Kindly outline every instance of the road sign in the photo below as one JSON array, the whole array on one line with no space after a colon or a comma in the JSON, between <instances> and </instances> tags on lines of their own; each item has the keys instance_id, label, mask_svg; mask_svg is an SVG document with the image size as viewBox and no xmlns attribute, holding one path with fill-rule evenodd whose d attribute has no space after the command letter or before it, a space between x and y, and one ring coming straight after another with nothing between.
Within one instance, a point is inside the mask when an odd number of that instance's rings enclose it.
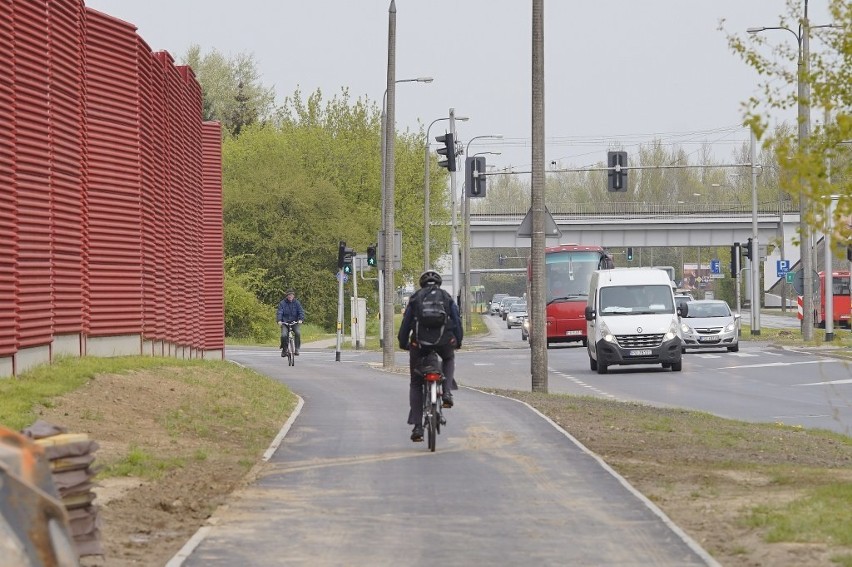
<instances>
[{"instance_id":1,"label":"road sign","mask_svg":"<svg viewBox=\"0 0 852 567\"><path fill-rule=\"evenodd\" d=\"M800 271L795 272L794 278L792 282L794 289L798 295L802 295L804 291L804 275L802 270L798 270ZM812 271L813 288L815 296L819 290L819 277L818 272Z\"/></svg>"},{"instance_id":2,"label":"road sign","mask_svg":"<svg viewBox=\"0 0 852 567\"><path fill-rule=\"evenodd\" d=\"M776 277L785 277L786 274L788 274L790 266L790 260L776 260Z\"/></svg>"},{"instance_id":3,"label":"road sign","mask_svg":"<svg viewBox=\"0 0 852 567\"><path fill-rule=\"evenodd\" d=\"M712 259L710 263L711 274L721 274L721 268L720 261L717 259Z\"/></svg>"},{"instance_id":4,"label":"road sign","mask_svg":"<svg viewBox=\"0 0 852 567\"><path fill-rule=\"evenodd\" d=\"M344 283L348 282L348 274L347 274L340 271L336 272L336 278L340 281L342 275L343 281Z\"/></svg>"},{"instance_id":5,"label":"road sign","mask_svg":"<svg viewBox=\"0 0 852 567\"><path fill-rule=\"evenodd\" d=\"M797 272L790 272L788 271L785 275L786 279L786 283L791 284L793 283Z\"/></svg>"}]
</instances>

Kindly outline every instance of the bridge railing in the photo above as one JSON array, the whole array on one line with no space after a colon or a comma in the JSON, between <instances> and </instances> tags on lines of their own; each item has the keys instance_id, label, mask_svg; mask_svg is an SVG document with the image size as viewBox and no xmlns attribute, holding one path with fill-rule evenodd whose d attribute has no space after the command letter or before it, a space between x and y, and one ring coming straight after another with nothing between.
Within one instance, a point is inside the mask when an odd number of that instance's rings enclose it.
<instances>
[{"instance_id":1,"label":"bridge railing","mask_svg":"<svg viewBox=\"0 0 852 567\"><path fill-rule=\"evenodd\" d=\"M649 217L670 218L703 216L724 217L739 217L752 214L751 204L735 203L675 203L613 202L611 203L576 203L548 209L554 218L598 218L612 220L613 216L623 219L645 219ZM529 209L528 206L508 206L498 203L478 203L471 207L471 217L478 221L507 221L525 217ZM779 203L759 203L757 212L760 217L779 216ZM781 213L799 213L798 206L790 202L783 202Z\"/></svg>"}]
</instances>

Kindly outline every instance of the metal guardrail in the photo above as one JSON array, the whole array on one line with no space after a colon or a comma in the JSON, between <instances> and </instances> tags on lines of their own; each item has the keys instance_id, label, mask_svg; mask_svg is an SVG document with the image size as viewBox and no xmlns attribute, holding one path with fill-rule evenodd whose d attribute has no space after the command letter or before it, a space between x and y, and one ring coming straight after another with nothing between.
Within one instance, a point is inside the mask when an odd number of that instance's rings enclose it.
<instances>
[{"instance_id":1,"label":"metal guardrail","mask_svg":"<svg viewBox=\"0 0 852 567\"><path fill-rule=\"evenodd\" d=\"M602 219L611 220L615 217L622 219L675 218L705 216L722 217L740 217L752 215L751 204L733 203L671 203L659 204L636 202L614 202L612 203L576 203L548 209L555 220ZM501 222L521 221L528 212L528 208L499 207L484 203L471 208L471 220L478 222L488 221ZM757 208L758 218L777 218L779 214L778 203L768 204ZM780 213L787 214L799 214L798 206L786 201L782 207Z\"/></svg>"}]
</instances>

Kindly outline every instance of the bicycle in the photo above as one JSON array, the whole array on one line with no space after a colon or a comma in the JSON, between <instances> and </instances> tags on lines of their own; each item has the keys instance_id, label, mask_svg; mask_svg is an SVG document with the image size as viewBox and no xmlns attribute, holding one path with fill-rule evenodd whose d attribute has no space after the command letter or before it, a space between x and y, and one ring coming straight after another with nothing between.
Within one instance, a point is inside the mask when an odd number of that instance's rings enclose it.
<instances>
[{"instance_id":1,"label":"bicycle","mask_svg":"<svg viewBox=\"0 0 852 567\"><path fill-rule=\"evenodd\" d=\"M444 377L441 371L437 353L430 352L419 360L418 367L424 376L423 389L423 428L427 438L429 451L435 452L437 436L440 432L441 426L447 424L442 412L443 403L442 398Z\"/></svg>"},{"instance_id":2,"label":"bicycle","mask_svg":"<svg viewBox=\"0 0 852 567\"><path fill-rule=\"evenodd\" d=\"M281 322L282 330L282 337L286 337L286 341L283 354L288 360L288 366L295 366L295 354L296 350L295 345L295 333L293 328L299 321L292 321L290 322Z\"/></svg>"}]
</instances>

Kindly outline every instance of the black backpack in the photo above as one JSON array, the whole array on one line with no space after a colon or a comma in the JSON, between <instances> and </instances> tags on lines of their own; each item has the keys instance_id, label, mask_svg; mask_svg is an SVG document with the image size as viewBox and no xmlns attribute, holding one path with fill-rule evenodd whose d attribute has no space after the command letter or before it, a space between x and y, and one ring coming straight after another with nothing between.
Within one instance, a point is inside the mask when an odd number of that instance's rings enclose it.
<instances>
[{"instance_id":1,"label":"black backpack","mask_svg":"<svg viewBox=\"0 0 852 567\"><path fill-rule=\"evenodd\" d=\"M448 293L436 285L432 285L422 289L416 305L414 333L416 341L422 346L441 346L449 343L449 333L447 329L450 317L450 303L451 299Z\"/></svg>"}]
</instances>

